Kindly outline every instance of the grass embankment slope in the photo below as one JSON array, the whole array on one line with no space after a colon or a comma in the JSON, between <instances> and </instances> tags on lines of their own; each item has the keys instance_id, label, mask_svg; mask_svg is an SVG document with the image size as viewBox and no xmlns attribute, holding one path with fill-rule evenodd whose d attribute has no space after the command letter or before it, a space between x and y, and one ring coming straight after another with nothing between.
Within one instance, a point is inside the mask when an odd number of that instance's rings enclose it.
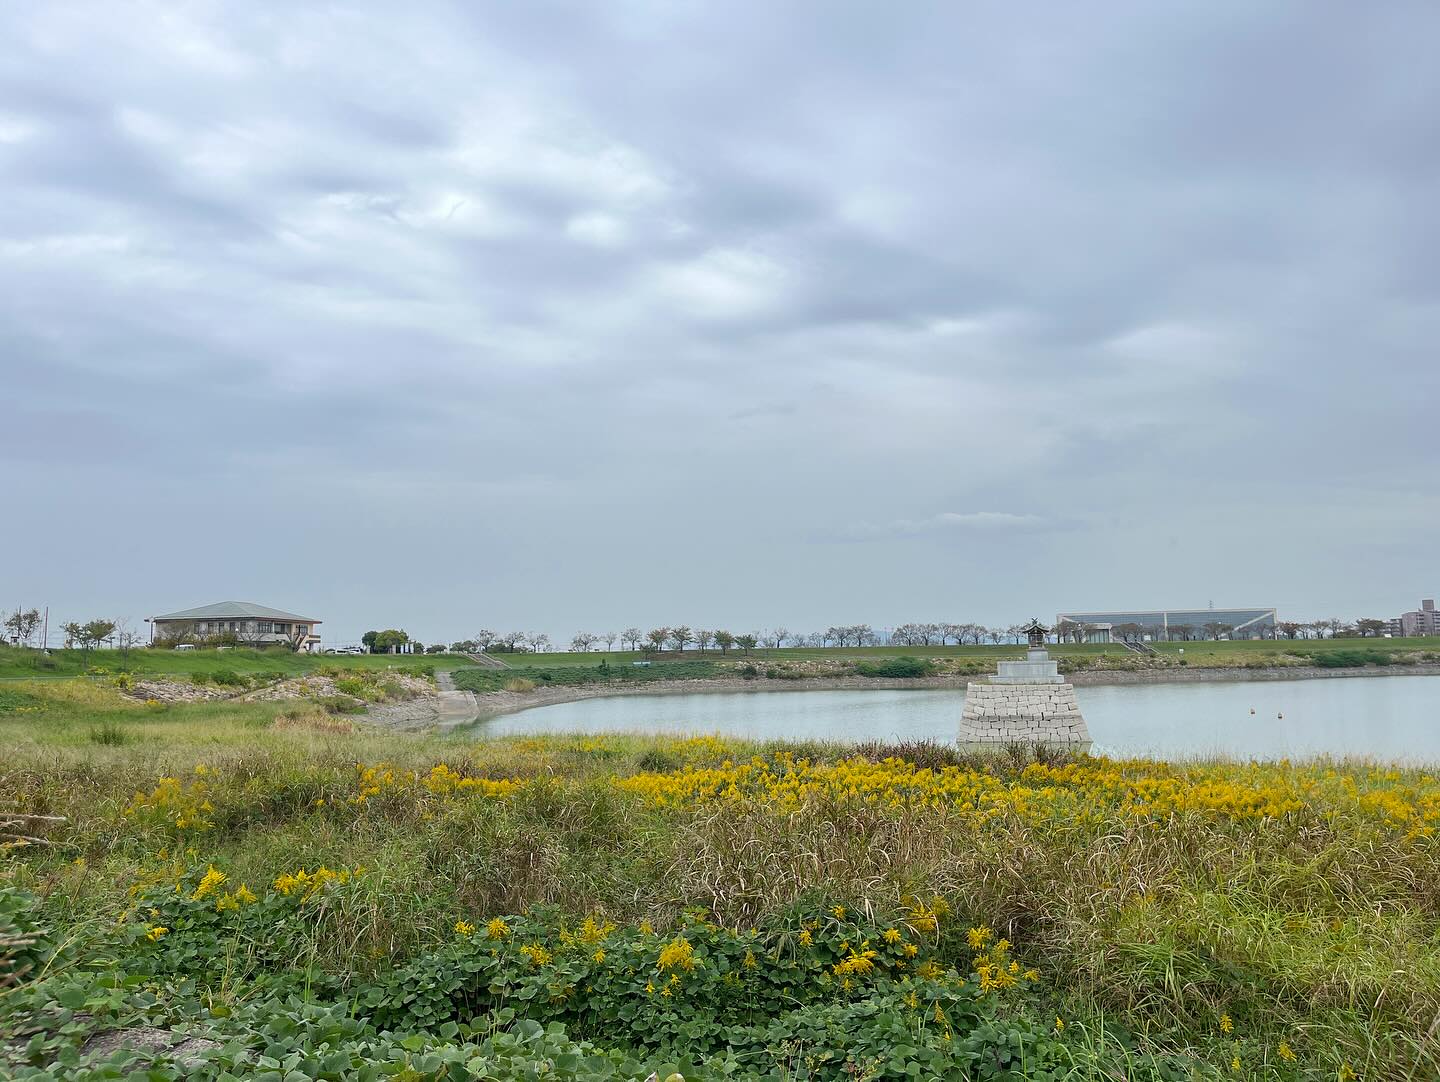
<instances>
[{"instance_id":1,"label":"grass embankment slope","mask_svg":"<svg viewBox=\"0 0 1440 1082\"><path fill-rule=\"evenodd\" d=\"M1205 667L1301 664L1316 656L1339 652L1387 653L1398 656L1431 653L1440 656L1440 636L1384 639L1262 640L1171 642L1150 644L1161 662L1176 664L1183 658L1188 665ZM723 655L716 648L701 652L692 647L680 655L672 651L657 655L657 661L700 660L763 664L783 661L876 659L909 656L936 659L977 659L992 662L998 658L1024 656L1025 645L994 645L939 646L793 647L753 650L749 655L734 647ZM638 652L618 651L606 653L600 651L585 653L566 652L502 654L493 655L515 668L579 665L594 666L602 657L617 665L629 665L647 656ZM1142 658L1118 644L1048 645L1051 656L1081 663L1104 663L1107 659L1126 661Z\"/></svg>"},{"instance_id":2,"label":"grass embankment slope","mask_svg":"<svg viewBox=\"0 0 1440 1082\"><path fill-rule=\"evenodd\" d=\"M859 677L907 678L940 676L966 678L992 673L998 659L1023 657L1025 647L1009 646L889 647L758 650L749 655L733 650L722 656L716 651L660 654L651 663L636 666L639 654L562 653L502 655L510 669L464 668L456 672L456 685L472 691L529 690L529 686L562 686L645 683L674 680L748 679L764 682ZM1389 639L1385 640L1249 641L1156 644L1155 654L1138 654L1118 645L1050 646L1062 673L1153 673L1148 679L1180 678L1191 670L1303 670L1308 667L1355 670L1440 662L1440 638Z\"/></svg>"},{"instance_id":3,"label":"grass embankment slope","mask_svg":"<svg viewBox=\"0 0 1440 1082\"><path fill-rule=\"evenodd\" d=\"M78 1052L94 1032L144 1022L207 1035L220 1042L183 1063L161 1057L138 1078L638 1078L679 1068L687 1078L1256 1079L1433 1079L1440 1071L1434 1020L1440 1013L1439 780L1427 773L1345 764L1000 763L986 768L940 748L853 748L617 737L484 741L371 732L297 703L143 706L88 681L6 686L0 708L0 798L33 818L10 830L46 840L0 854L0 1028L15 1077L110 1078L141 1070L136 1059L97 1067Z\"/></svg>"},{"instance_id":4,"label":"grass embankment slope","mask_svg":"<svg viewBox=\"0 0 1440 1082\"><path fill-rule=\"evenodd\" d=\"M47 655L37 650L0 645L0 679L30 679L130 673L137 676L167 676L184 678L194 673L235 672L243 675L265 673L299 676L325 668L380 669L426 665L449 668L473 664L459 655L334 655L298 653L285 649L199 649L179 652L172 649L93 650L53 649Z\"/></svg>"}]
</instances>

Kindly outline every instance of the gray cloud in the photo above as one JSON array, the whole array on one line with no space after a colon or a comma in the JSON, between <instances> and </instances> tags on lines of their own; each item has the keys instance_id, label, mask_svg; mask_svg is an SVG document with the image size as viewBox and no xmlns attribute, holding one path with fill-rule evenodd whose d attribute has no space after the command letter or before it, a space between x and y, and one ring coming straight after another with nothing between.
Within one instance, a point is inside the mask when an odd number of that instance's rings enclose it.
<instances>
[{"instance_id":1,"label":"gray cloud","mask_svg":"<svg viewBox=\"0 0 1440 1082\"><path fill-rule=\"evenodd\" d=\"M9 508L34 525L0 537L13 600L135 616L231 596L324 612L341 639L376 621L452 638L477 625L527 625L560 633L590 623L891 623L942 608L992 623L1053 609L1259 599L1299 614L1397 609L1425 590L1440 514L1433 409L1440 396L1438 276L1440 141L1432 117L1440 80L1429 55L1440 15L1417 1L1363 13L1332 3L1027 10L862 5L472 4L234 5L197 9L138 2L16 6L0 16L0 452ZM84 545L85 523L99 516L115 546Z\"/></svg>"}]
</instances>

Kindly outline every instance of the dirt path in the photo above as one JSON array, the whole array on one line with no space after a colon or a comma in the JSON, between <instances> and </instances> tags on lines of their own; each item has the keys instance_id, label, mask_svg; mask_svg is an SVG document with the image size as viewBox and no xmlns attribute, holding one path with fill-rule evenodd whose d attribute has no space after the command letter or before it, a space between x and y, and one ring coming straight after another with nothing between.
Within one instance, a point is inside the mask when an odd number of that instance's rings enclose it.
<instances>
[{"instance_id":1,"label":"dirt path","mask_svg":"<svg viewBox=\"0 0 1440 1082\"><path fill-rule=\"evenodd\" d=\"M438 693L396 703L371 706L364 716L366 722L405 731L420 731L434 729L445 731L474 721L481 712L474 693L456 688L449 671L436 671L435 676Z\"/></svg>"}]
</instances>

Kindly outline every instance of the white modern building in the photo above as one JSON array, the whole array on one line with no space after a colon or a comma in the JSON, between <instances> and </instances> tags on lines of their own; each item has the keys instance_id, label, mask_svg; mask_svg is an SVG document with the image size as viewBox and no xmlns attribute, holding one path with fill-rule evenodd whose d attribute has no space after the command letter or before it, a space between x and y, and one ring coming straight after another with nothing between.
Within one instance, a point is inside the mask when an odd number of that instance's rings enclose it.
<instances>
[{"instance_id":1,"label":"white modern building","mask_svg":"<svg viewBox=\"0 0 1440 1082\"><path fill-rule=\"evenodd\" d=\"M1122 641L1132 642L1213 639L1245 639L1274 637L1277 620L1276 609L1267 607L1246 608L1165 610L1114 612L1075 612L1057 614L1056 633L1060 641L1077 641L1103 643Z\"/></svg>"}]
</instances>

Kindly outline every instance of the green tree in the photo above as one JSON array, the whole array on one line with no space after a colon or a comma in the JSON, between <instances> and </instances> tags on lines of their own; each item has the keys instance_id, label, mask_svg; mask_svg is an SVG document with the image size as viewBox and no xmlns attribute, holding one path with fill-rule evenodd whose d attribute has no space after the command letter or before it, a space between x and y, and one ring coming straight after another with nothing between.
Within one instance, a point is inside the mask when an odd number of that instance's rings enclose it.
<instances>
[{"instance_id":1,"label":"green tree","mask_svg":"<svg viewBox=\"0 0 1440 1082\"><path fill-rule=\"evenodd\" d=\"M735 636L727 630L719 630L714 633L713 637L716 646L721 650L722 656L735 644Z\"/></svg>"},{"instance_id":2,"label":"green tree","mask_svg":"<svg viewBox=\"0 0 1440 1082\"><path fill-rule=\"evenodd\" d=\"M28 647L41 621L39 609L23 610L18 608L4 620L4 629L15 645Z\"/></svg>"},{"instance_id":3,"label":"green tree","mask_svg":"<svg viewBox=\"0 0 1440 1082\"><path fill-rule=\"evenodd\" d=\"M376 648L376 642L380 633L375 630L370 630L363 634L361 638L361 642L369 652L373 653L378 652Z\"/></svg>"},{"instance_id":4,"label":"green tree","mask_svg":"<svg viewBox=\"0 0 1440 1082\"><path fill-rule=\"evenodd\" d=\"M410 641L408 634L402 630L396 629L388 629L378 633L375 638L373 648L376 652L387 653L393 653L399 647Z\"/></svg>"},{"instance_id":5,"label":"green tree","mask_svg":"<svg viewBox=\"0 0 1440 1082\"><path fill-rule=\"evenodd\" d=\"M109 639L116 629L116 622L112 620L97 619L81 624L72 621L61 626L65 633L67 645L74 645L87 652L99 644Z\"/></svg>"},{"instance_id":6,"label":"green tree","mask_svg":"<svg viewBox=\"0 0 1440 1082\"><path fill-rule=\"evenodd\" d=\"M747 654L754 650L757 644L757 636L753 634L744 634L735 637L734 642L739 647Z\"/></svg>"}]
</instances>

